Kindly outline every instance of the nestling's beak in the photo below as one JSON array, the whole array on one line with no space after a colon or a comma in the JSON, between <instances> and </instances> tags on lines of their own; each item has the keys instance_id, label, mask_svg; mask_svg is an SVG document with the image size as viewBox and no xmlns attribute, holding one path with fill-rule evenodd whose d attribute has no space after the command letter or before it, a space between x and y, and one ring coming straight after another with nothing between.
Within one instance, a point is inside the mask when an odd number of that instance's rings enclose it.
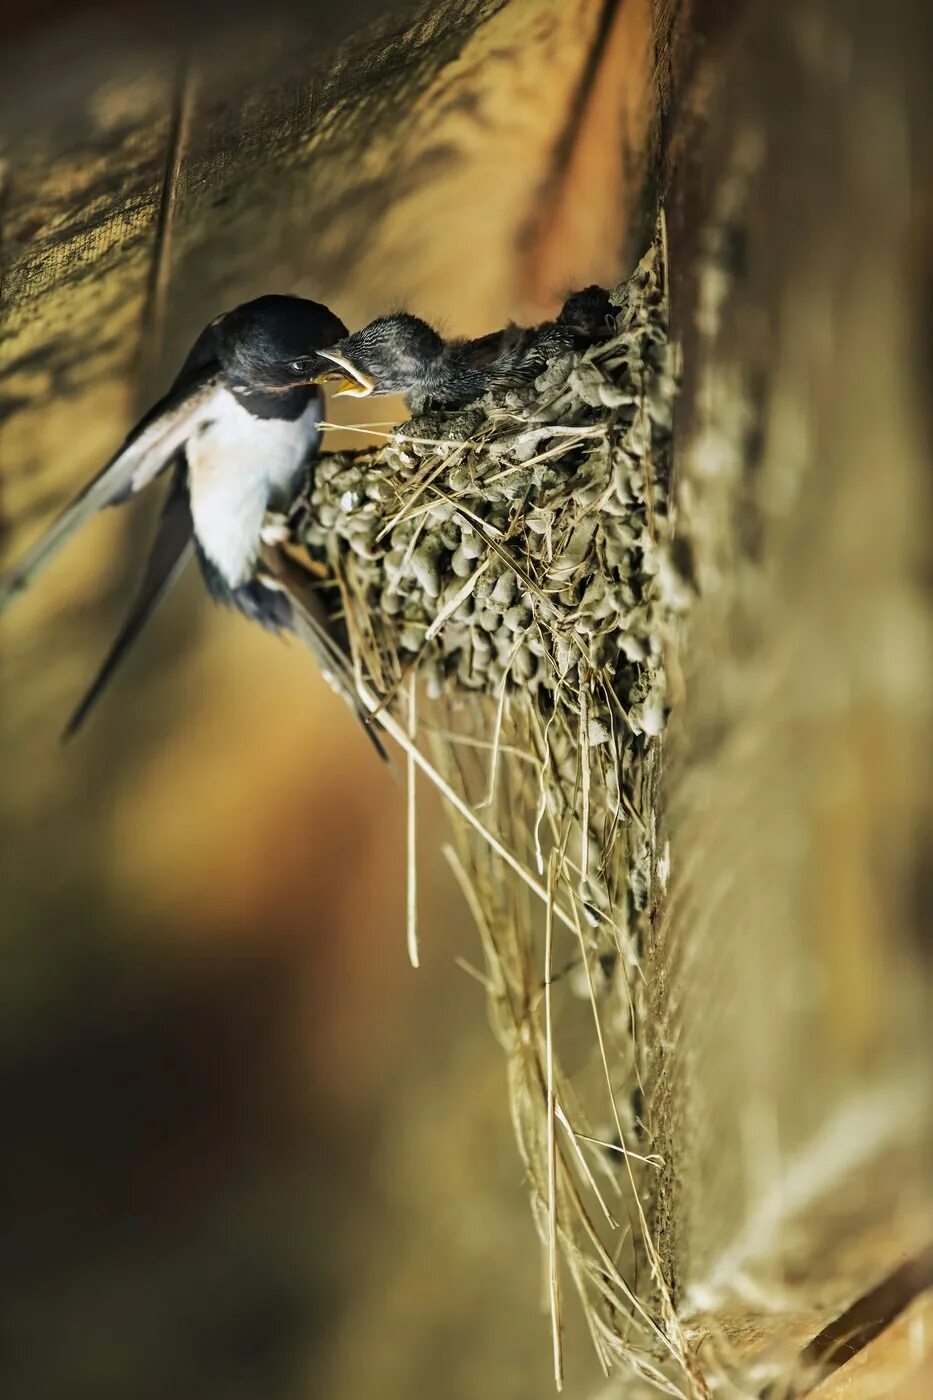
<instances>
[{"instance_id":1,"label":"nestling's beak","mask_svg":"<svg viewBox=\"0 0 933 1400\"><path fill-rule=\"evenodd\" d=\"M339 395L358 397L367 397L375 391L376 385L375 381L340 352L322 350L317 352L321 358L331 361L336 368L335 370L325 370L316 377L318 381L339 378L340 383L335 392Z\"/></svg>"}]
</instances>

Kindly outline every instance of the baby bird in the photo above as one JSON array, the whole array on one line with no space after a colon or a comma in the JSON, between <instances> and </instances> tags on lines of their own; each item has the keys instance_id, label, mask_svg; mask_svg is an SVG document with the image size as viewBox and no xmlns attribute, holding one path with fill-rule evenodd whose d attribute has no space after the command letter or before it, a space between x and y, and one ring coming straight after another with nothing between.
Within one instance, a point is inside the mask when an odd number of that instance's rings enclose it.
<instances>
[{"instance_id":1,"label":"baby bird","mask_svg":"<svg viewBox=\"0 0 933 1400\"><path fill-rule=\"evenodd\" d=\"M336 393L357 397L403 394L411 411L416 414L432 409L459 409L477 400L490 389L504 389L531 382L554 357L589 343L607 329L612 310L606 290L593 286L569 296L556 320L529 329L513 325L479 338L444 340L427 322L405 312L383 316L319 353L335 367L320 377L341 379Z\"/></svg>"}]
</instances>

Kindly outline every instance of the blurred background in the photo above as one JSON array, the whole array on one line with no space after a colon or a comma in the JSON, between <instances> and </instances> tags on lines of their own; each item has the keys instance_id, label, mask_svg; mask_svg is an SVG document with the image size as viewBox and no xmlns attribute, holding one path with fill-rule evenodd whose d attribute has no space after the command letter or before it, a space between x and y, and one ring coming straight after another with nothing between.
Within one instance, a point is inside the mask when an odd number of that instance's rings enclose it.
<instances>
[{"instance_id":1,"label":"blurred background","mask_svg":"<svg viewBox=\"0 0 933 1400\"><path fill-rule=\"evenodd\" d=\"M913 315L930 302L930 190L924 145L923 8L900 0L879 25L872 5L767 6L632 0L449 0L420 8L369 3L122 6L49 0L4 17L0 463L4 559L15 557L170 380L196 332L219 311L264 291L294 291L326 302L352 327L399 305L463 335L551 315L569 288L621 280L645 247L659 190L670 199L677 334L721 373L707 382L688 357L681 427L688 518L744 547L699 555L712 607L688 659L692 716L675 736L673 822L709 879L686 863L670 946L682 948L684 926L742 950L751 909L785 980L781 1014L745 999L742 1022L768 1083L802 1141L835 1094L882 1064L897 1082L918 1084L925 777L909 759L926 719L918 634L930 350ZM5 619L0 640L2 975L0 979L0 1270L9 1340L0 1351L4 1397L193 1397L523 1397L551 1393L540 1260L481 989L455 962L477 958L473 929L440 855L441 807L422 793L419 885L422 969L408 967L404 933L404 791L303 654L211 606L193 577L173 596L79 740L63 750L56 735L116 628L154 518L147 506L98 519ZM714 1157L741 1129L721 1119L743 1095L727 1078L685 1121L698 1195L684 1194L680 1256L684 1282L719 1253L739 1190ZM712 461L739 442L750 481L760 459L816 463L828 520L840 499L856 502L823 567L800 568L821 553L779 470L716 516ZM896 1120L904 1198L871 1219L891 1247L842 1271L849 1286L921 1245L920 1158ZM833 702L780 704L720 762L718 724L783 687L787 655L804 656ZM866 668L849 602L871 550L885 587L865 590L890 651ZM708 1028L690 1072L708 1084L736 1041L728 1012ZM756 782L776 798L774 848L745 847ZM569 1394L595 1394L586 1339L570 1337ZM774 690L749 688L741 662L764 636ZM732 296L740 309L727 346L709 327ZM734 609L736 577L771 600L762 610ZM778 1111L743 1117L742 1133L777 1133ZM776 986L773 963L744 968L760 992ZM731 369L744 351L751 369L735 395ZM401 405L377 399L370 418L400 417ZM880 545L864 524L875 509L886 521ZM747 562L776 561L766 587ZM748 1201L774 1184L743 1176ZM819 642L846 636L830 666ZM781 213L798 228L792 261ZM754 175L768 194L743 196Z\"/></svg>"}]
</instances>

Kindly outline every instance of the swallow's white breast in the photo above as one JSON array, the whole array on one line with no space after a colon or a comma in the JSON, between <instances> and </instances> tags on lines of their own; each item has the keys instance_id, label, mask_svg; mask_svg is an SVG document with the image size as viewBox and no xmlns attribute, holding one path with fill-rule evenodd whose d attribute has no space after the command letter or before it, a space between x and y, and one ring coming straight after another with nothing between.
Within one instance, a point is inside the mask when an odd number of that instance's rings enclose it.
<instances>
[{"instance_id":1,"label":"swallow's white breast","mask_svg":"<svg viewBox=\"0 0 933 1400\"><path fill-rule=\"evenodd\" d=\"M293 421L255 418L224 390L213 415L187 440L190 502L195 531L202 549L230 587L239 587L251 578L260 548L260 531L267 509L290 502L304 464L317 443L320 408L316 395L302 417Z\"/></svg>"}]
</instances>

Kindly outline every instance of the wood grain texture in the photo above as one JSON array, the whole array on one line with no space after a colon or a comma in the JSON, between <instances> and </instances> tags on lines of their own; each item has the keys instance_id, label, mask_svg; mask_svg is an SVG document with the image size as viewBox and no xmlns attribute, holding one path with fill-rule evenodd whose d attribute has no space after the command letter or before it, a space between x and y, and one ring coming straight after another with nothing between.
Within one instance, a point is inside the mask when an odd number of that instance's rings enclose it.
<instances>
[{"instance_id":1,"label":"wood grain texture","mask_svg":"<svg viewBox=\"0 0 933 1400\"><path fill-rule=\"evenodd\" d=\"M810 1392L811 1400L924 1400L933 1388L933 1292L928 1291L916 1299L899 1317L862 1351Z\"/></svg>"},{"instance_id":2,"label":"wood grain texture","mask_svg":"<svg viewBox=\"0 0 933 1400\"><path fill-rule=\"evenodd\" d=\"M651 0L605 0L587 59L556 144L545 183L529 211L528 221L521 235L525 253L526 294L544 305L568 290L563 283L568 246L575 249L579 285L612 283L620 266L634 265L652 235L655 217L655 176L660 106L656 54L667 51L656 27L657 20ZM620 208L619 192L626 201Z\"/></svg>"},{"instance_id":3,"label":"wood grain texture","mask_svg":"<svg viewBox=\"0 0 933 1400\"><path fill-rule=\"evenodd\" d=\"M683 531L691 540L699 600L683 662L683 692L667 742L664 808L671 841L672 880L660 913L651 974L657 1017L652 1116L669 1169L657 1203L675 1285L702 1354L744 1394L756 1365L791 1366L798 1346L926 1240L931 1230L924 1154L930 1131L919 958L923 921L914 899L926 798L913 758L928 722L926 665L918 644L924 607L914 563L928 552L918 524L926 510L924 378L918 358L908 227L917 186L906 152L929 121L928 95L915 76L910 5L885 18L827 0L818 7L748 7L741 25L692 70L701 89L680 106L692 125L691 148L672 164L669 219L676 319L684 345L685 385L678 411L677 452Z\"/></svg>"}]
</instances>

